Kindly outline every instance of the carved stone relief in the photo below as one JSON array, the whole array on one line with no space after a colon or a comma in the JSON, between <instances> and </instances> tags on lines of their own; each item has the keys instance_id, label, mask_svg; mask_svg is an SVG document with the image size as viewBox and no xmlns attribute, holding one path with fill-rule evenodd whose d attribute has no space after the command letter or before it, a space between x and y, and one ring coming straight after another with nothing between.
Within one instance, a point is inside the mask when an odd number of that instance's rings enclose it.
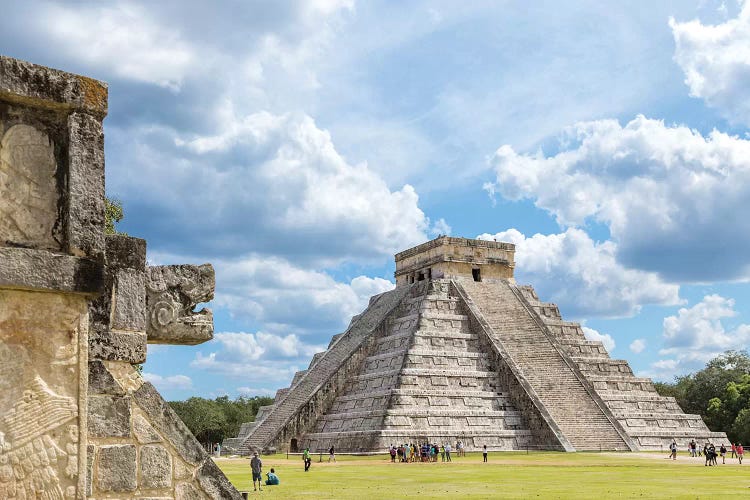
<instances>
[{"instance_id":1,"label":"carved stone relief","mask_svg":"<svg viewBox=\"0 0 750 500\"><path fill-rule=\"evenodd\" d=\"M204 342L213 338L213 318L211 310L206 308L194 312L195 305L213 300L215 277L213 268L209 263L200 266L188 265L154 266L148 267L147 288L147 323L148 342L155 343L186 344L190 345Z\"/></svg>"},{"instance_id":2,"label":"carved stone relief","mask_svg":"<svg viewBox=\"0 0 750 500\"><path fill-rule=\"evenodd\" d=\"M87 312L85 299L75 296L8 290L0 290L0 403L0 498L17 499L39 498L53 500L75 497L81 480L79 407L81 395L82 374L80 342L86 338Z\"/></svg>"},{"instance_id":3,"label":"carved stone relief","mask_svg":"<svg viewBox=\"0 0 750 500\"><path fill-rule=\"evenodd\" d=\"M54 147L47 134L31 126L22 124L13 126L7 130L0 141L0 245L10 242L17 245L48 249L59 249L61 244L57 241L55 224L58 218L57 167L54 155Z\"/></svg>"}]
</instances>

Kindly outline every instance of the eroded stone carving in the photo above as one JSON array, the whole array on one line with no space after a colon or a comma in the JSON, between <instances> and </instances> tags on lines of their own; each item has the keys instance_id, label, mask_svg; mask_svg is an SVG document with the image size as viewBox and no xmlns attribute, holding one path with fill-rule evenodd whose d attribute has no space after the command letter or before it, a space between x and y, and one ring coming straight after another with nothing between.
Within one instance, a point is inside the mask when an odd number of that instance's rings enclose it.
<instances>
[{"instance_id":1,"label":"eroded stone carving","mask_svg":"<svg viewBox=\"0 0 750 500\"><path fill-rule=\"evenodd\" d=\"M9 290L0 290L0 498L17 499L35 498L52 499L72 498L76 493L80 473L79 452L79 401L81 382L78 354L80 337L85 336L87 320L85 298Z\"/></svg>"},{"instance_id":2,"label":"eroded stone carving","mask_svg":"<svg viewBox=\"0 0 750 500\"><path fill-rule=\"evenodd\" d=\"M54 146L46 133L28 125L19 124L12 127L4 134L0 143L0 243L11 243L23 246L34 246L38 248L59 249L60 245L55 234L55 227L58 217L57 206L58 202L56 172L57 167L54 155Z\"/></svg>"},{"instance_id":3,"label":"eroded stone carving","mask_svg":"<svg viewBox=\"0 0 750 500\"><path fill-rule=\"evenodd\" d=\"M148 342L153 343L186 344L191 345L201 343L213 338L213 319L211 309L204 308L199 311L193 311L196 305L213 299L215 276L213 268L209 263L200 266L188 265L154 266L148 267L147 288L147 323Z\"/></svg>"}]
</instances>

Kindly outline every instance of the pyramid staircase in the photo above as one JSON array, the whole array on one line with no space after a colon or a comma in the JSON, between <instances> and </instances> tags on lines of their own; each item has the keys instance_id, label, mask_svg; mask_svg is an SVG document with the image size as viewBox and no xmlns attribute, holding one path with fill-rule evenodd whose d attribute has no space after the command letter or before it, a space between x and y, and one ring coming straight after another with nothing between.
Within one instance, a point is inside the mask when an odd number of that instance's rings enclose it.
<instances>
[{"instance_id":1,"label":"pyramid staircase","mask_svg":"<svg viewBox=\"0 0 750 500\"><path fill-rule=\"evenodd\" d=\"M483 316L490 329L489 334L515 363L520 372L530 386L529 393L539 408L547 413L550 422L558 428L564 445L575 450L626 450L635 448L628 437L575 364L551 335L515 285L507 281L484 283L462 280L456 280L455 285L467 295L466 301L473 301L478 310L475 314Z\"/></svg>"},{"instance_id":2,"label":"pyramid staircase","mask_svg":"<svg viewBox=\"0 0 750 500\"><path fill-rule=\"evenodd\" d=\"M465 443L469 449L486 445L494 449L521 449L532 444L532 434L523 416L513 405L488 352L482 348L479 336L471 330L467 316L461 312L459 298L449 296L450 282L445 281L431 281L423 292L416 294L406 300L395 317L389 320L385 336L379 338L373 350L365 360L362 371L354 378L348 391L337 397L332 406L318 421L314 431L305 436L305 445L315 449L326 449L333 444L341 451L366 451L386 448L392 444L411 442Z\"/></svg>"},{"instance_id":3,"label":"pyramid staircase","mask_svg":"<svg viewBox=\"0 0 750 500\"><path fill-rule=\"evenodd\" d=\"M580 324L563 320L555 304L541 302L531 286L517 287L526 302L534 311L580 371L591 384L599 397L639 449L666 450L673 439L683 443L694 439L697 443L713 442L718 444L730 442L724 433L710 431L698 415L684 413L674 398L659 395L650 379L635 376L625 360L611 359L601 341L586 340Z\"/></svg>"}]
</instances>

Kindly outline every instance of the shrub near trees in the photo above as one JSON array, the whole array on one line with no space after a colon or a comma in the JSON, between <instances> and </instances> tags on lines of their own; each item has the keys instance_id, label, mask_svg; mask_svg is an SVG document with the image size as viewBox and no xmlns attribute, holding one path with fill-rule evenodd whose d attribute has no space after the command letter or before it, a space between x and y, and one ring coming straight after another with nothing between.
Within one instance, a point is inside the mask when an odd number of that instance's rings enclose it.
<instances>
[{"instance_id":1,"label":"shrub near trees","mask_svg":"<svg viewBox=\"0 0 750 500\"><path fill-rule=\"evenodd\" d=\"M200 442L209 450L214 443L221 443L225 438L237 436L240 427L242 423L254 420L259 408L273 403L273 398L267 397L240 397L232 401L226 395L212 400L196 397L189 398L185 401L175 401L168 403Z\"/></svg>"},{"instance_id":2,"label":"shrub near trees","mask_svg":"<svg viewBox=\"0 0 750 500\"><path fill-rule=\"evenodd\" d=\"M674 397L685 412L699 414L712 431L725 431L732 442L750 443L750 357L746 351L728 351L708 362L705 368L695 373L676 378L674 383L656 383L656 389L661 395Z\"/></svg>"}]
</instances>

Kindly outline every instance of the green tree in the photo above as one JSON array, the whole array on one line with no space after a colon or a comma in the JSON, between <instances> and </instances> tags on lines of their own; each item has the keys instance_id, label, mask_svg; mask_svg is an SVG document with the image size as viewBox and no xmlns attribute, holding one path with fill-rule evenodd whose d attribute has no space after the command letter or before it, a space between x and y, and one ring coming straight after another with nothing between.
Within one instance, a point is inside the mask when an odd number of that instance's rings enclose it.
<instances>
[{"instance_id":1,"label":"green tree","mask_svg":"<svg viewBox=\"0 0 750 500\"><path fill-rule=\"evenodd\" d=\"M127 234L116 230L116 224L122 221L124 217L124 213L121 201L115 198L105 197L105 234L121 234L125 235Z\"/></svg>"},{"instance_id":2,"label":"green tree","mask_svg":"<svg viewBox=\"0 0 750 500\"><path fill-rule=\"evenodd\" d=\"M705 368L695 373L677 378L674 384L655 383L656 390L662 395L675 397L678 403L684 411L700 415L711 430L726 432L731 441L735 442L748 439L750 419L750 357L746 351L728 351L708 362Z\"/></svg>"},{"instance_id":3,"label":"green tree","mask_svg":"<svg viewBox=\"0 0 750 500\"><path fill-rule=\"evenodd\" d=\"M169 403L172 408L180 417L197 439L207 447L214 443L220 443L226 438L236 436L242 423L253 421L260 407L274 403L273 399L268 397L242 397L232 400L227 396L222 396L212 400L196 397L192 397L185 401L177 401Z\"/></svg>"}]
</instances>

